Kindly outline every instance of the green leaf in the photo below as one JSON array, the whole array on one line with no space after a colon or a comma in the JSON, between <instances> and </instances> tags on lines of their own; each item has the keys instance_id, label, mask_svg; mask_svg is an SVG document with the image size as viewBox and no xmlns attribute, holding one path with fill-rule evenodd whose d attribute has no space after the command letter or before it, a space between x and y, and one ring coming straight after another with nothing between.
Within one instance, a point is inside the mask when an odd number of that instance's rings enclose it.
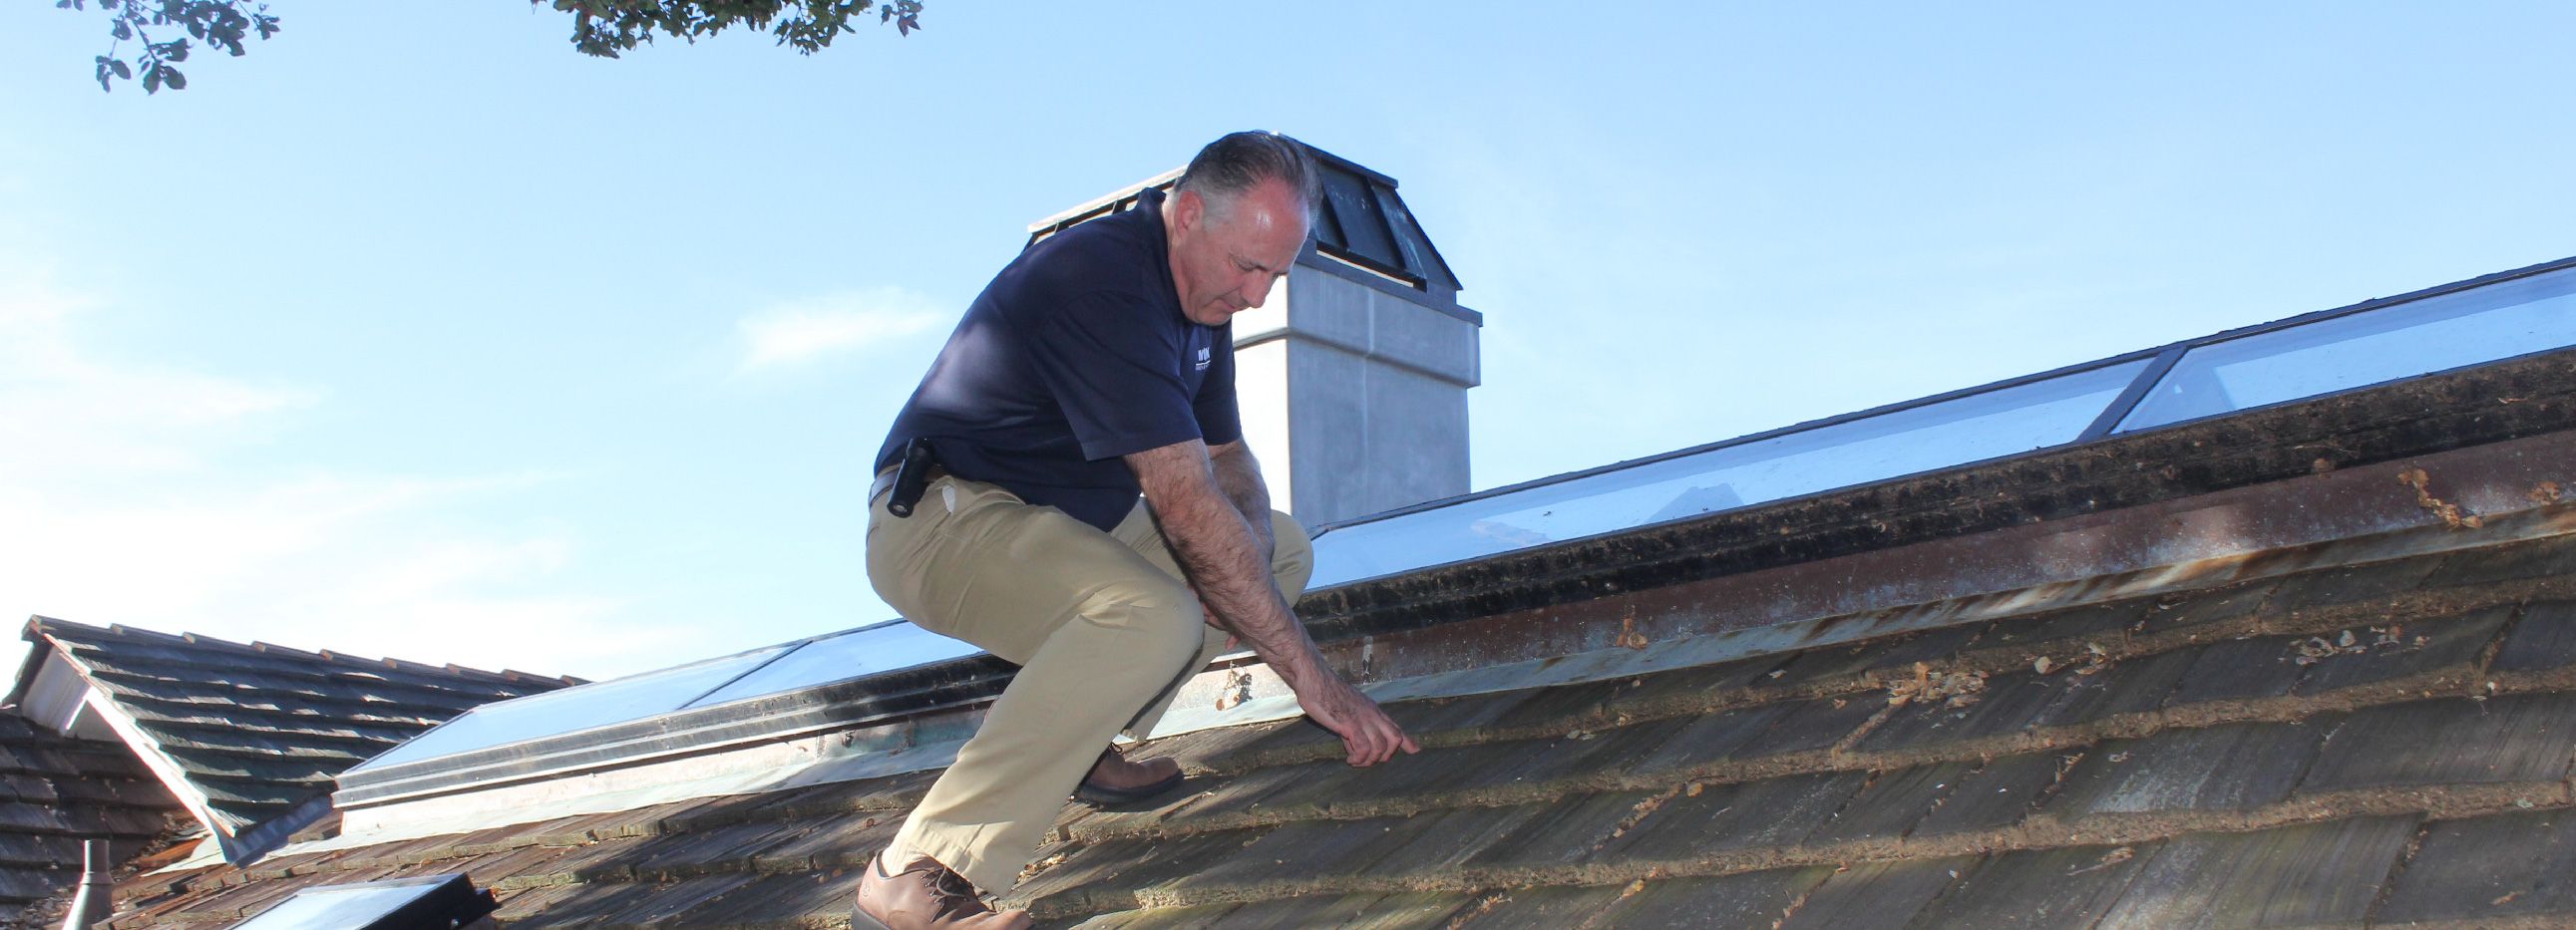
<instances>
[{"instance_id":1,"label":"green leaf","mask_svg":"<svg viewBox=\"0 0 2576 930\"><path fill-rule=\"evenodd\" d=\"M164 75L164 83L174 90L184 90L186 86L186 80L183 74L175 69L164 67L162 71Z\"/></svg>"},{"instance_id":2,"label":"green leaf","mask_svg":"<svg viewBox=\"0 0 2576 930\"><path fill-rule=\"evenodd\" d=\"M132 73L127 63L121 60L108 60L105 65L120 79L132 79Z\"/></svg>"}]
</instances>

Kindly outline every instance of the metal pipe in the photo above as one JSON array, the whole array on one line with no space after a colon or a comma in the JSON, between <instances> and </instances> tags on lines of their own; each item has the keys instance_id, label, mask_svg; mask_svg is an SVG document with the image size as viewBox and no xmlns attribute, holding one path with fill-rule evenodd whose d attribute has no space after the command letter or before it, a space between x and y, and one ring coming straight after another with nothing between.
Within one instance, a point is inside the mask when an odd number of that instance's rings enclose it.
<instances>
[{"instance_id":1,"label":"metal pipe","mask_svg":"<svg viewBox=\"0 0 2576 930\"><path fill-rule=\"evenodd\" d=\"M61 930L86 930L105 921L112 913L112 881L113 863L110 858L108 840L90 839L84 843L84 870L80 887L66 914Z\"/></svg>"}]
</instances>

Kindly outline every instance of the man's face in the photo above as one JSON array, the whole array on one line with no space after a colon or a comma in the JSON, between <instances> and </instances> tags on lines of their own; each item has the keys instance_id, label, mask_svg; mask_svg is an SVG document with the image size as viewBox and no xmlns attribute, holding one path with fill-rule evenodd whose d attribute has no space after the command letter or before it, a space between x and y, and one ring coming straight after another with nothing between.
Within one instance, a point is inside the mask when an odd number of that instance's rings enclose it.
<instances>
[{"instance_id":1,"label":"man's face","mask_svg":"<svg viewBox=\"0 0 2576 930\"><path fill-rule=\"evenodd\" d=\"M1237 312L1261 306L1275 281L1286 273L1308 236L1304 213L1293 189L1278 181L1264 181L1233 197L1230 207L1221 210L1194 191L1176 196L1169 226L1169 248L1175 286L1186 317L1201 325L1222 326Z\"/></svg>"}]
</instances>

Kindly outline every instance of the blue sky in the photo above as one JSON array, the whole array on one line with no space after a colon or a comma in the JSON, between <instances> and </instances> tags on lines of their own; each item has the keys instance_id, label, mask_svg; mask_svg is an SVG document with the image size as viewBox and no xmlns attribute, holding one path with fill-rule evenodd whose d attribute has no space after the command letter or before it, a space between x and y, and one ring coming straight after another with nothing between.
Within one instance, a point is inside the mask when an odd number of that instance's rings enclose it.
<instances>
[{"instance_id":1,"label":"blue sky","mask_svg":"<svg viewBox=\"0 0 2576 930\"><path fill-rule=\"evenodd\" d=\"M866 30L809 59L745 35L596 61L571 52L562 15L506 0L440 6L275 1L286 30L242 59L199 58L185 93L100 92L87 76L105 21L21 3L0 30L0 612L600 678L884 619L859 567L865 459L957 312L1022 243L1026 223L1172 166L1222 131L1277 128L1393 176L1485 318L1485 385L1471 392L1475 486L1493 486L1799 422L2576 253L2576 131L2565 117L2576 9L2562 4L2171 4L2148 7L1844 5L991 5L930 0L919 35Z\"/></svg>"}]
</instances>

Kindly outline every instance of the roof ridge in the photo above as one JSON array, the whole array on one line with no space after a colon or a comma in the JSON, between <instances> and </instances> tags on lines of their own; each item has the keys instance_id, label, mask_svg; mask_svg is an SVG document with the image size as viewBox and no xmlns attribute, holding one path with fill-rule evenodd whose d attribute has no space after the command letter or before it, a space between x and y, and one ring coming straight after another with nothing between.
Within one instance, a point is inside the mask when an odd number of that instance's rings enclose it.
<instances>
[{"instance_id":1,"label":"roof ridge","mask_svg":"<svg viewBox=\"0 0 2576 930\"><path fill-rule=\"evenodd\" d=\"M497 672L455 663L435 664L390 657L364 657L327 649L306 650L260 640L243 643L194 632L169 633L117 623L103 627L34 614L28 622L27 633L48 638L63 634L77 640L83 633L97 639L118 638L187 645L195 648L307 660L347 668L378 668L496 682L558 682L566 686L586 682L569 675L552 676L505 669Z\"/></svg>"}]
</instances>

